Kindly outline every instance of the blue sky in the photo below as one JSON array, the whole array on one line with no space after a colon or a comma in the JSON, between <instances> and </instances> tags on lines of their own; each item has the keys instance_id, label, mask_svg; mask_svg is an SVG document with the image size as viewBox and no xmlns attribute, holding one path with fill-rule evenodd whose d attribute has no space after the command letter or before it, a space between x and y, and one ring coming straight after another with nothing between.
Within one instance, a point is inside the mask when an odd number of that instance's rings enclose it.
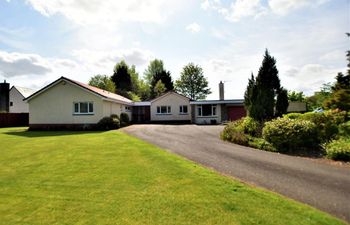
<instances>
[{"instance_id":1,"label":"blue sky","mask_svg":"<svg viewBox=\"0 0 350 225\"><path fill-rule=\"evenodd\" d=\"M276 59L282 85L289 90L303 91L308 95L318 90L323 83L333 82L337 72L345 71L346 67L345 53L350 47L350 40L344 33L350 31L350 0L195 0L191 1L181 0L174 1L160 0L131 0L127 1L109 0L52 0L48 1L36 0L0 0L0 80L6 80L12 84L37 89L61 76L66 76L86 83L94 74L104 74L111 75L114 64L124 58L128 64L135 64L141 77L150 60L156 58L164 60L166 69L170 70L174 80L178 78L184 65L190 62L200 65L203 69L213 93L207 98L212 99L218 98L218 84L220 80L225 81L225 98L242 98L251 72L257 74L266 47Z\"/></svg>"}]
</instances>

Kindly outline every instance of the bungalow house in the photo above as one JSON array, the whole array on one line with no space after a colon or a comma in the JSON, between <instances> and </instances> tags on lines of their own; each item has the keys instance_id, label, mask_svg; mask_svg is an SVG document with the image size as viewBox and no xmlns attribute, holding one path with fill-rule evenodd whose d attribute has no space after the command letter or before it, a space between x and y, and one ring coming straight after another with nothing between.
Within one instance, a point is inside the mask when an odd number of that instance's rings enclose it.
<instances>
[{"instance_id":1,"label":"bungalow house","mask_svg":"<svg viewBox=\"0 0 350 225\"><path fill-rule=\"evenodd\" d=\"M24 99L28 97L35 92L34 90L27 88L15 86L12 86L12 87L9 92L9 112L12 113L29 113L29 106L27 102L23 101Z\"/></svg>"},{"instance_id":2,"label":"bungalow house","mask_svg":"<svg viewBox=\"0 0 350 225\"><path fill-rule=\"evenodd\" d=\"M31 129L60 129L64 128L75 129L81 129L88 128L95 125L101 118L115 114L119 115L123 112L127 113L134 123L182 123L215 124L222 123L223 121L239 119L240 117L245 116L245 112L243 104L243 100L224 100L223 91L223 83L220 84L220 100L213 100L193 101L185 96L172 91L166 93L150 101L138 102L132 102L131 100L116 94L63 77L62 77L24 99L29 103L29 125Z\"/></svg>"},{"instance_id":3,"label":"bungalow house","mask_svg":"<svg viewBox=\"0 0 350 225\"><path fill-rule=\"evenodd\" d=\"M243 99L224 100L224 85L221 81L219 85L220 96L220 100L203 100L193 101L185 96L184 96L172 91L150 101L146 102L134 102L133 115L134 122L139 123L151 122L152 123L164 123L168 122L183 123L208 124L219 124L225 121L236 120L246 115Z\"/></svg>"},{"instance_id":4,"label":"bungalow house","mask_svg":"<svg viewBox=\"0 0 350 225\"><path fill-rule=\"evenodd\" d=\"M131 119L131 112L133 104L131 100L116 94L76 81L69 79L65 77L61 77L38 91L34 93L25 99L29 105L29 127L32 129L82 129L89 128L97 123L101 118L115 114L119 115L123 112L128 113Z\"/></svg>"}]
</instances>

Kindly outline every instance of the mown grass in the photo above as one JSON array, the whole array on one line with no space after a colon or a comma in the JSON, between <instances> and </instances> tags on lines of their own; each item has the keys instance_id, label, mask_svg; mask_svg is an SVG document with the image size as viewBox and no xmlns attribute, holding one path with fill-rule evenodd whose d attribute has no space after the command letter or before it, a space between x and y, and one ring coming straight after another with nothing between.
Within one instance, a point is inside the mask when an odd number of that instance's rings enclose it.
<instances>
[{"instance_id":1,"label":"mown grass","mask_svg":"<svg viewBox=\"0 0 350 225\"><path fill-rule=\"evenodd\" d=\"M269 192L248 186L153 146L119 131L99 132L29 132L22 128L0 129L0 145L1 150L0 167L0 224L170 224L326 224L343 224L343 222L327 214L310 207Z\"/></svg>"}]
</instances>

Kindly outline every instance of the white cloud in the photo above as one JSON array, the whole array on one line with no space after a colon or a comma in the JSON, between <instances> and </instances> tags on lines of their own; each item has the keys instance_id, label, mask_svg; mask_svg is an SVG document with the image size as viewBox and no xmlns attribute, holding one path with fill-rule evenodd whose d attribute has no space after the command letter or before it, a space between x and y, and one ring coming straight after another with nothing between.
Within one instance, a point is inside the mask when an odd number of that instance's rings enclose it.
<instances>
[{"instance_id":1,"label":"white cloud","mask_svg":"<svg viewBox=\"0 0 350 225\"><path fill-rule=\"evenodd\" d=\"M194 22L195 23L192 23L187 26L186 25L186 30L187 30L193 33L197 33L200 32L201 28L199 24Z\"/></svg>"},{"instance_id":2,"label":"white cloud","mask_svg":"<svg viewBox=\"0 0 350 225\"><path fill-rule=\"evenodd\" d=\"M328 0L269 0L268 3L272 11L273 12L280 15L285 15L289 13L291 11L299 9L306 7L315 6L325 3Z\"/></svg>"},{"instance_id":3,"label":"white cloud","mask_svg":"<svg viewBox=\"0 0 350 225\"><path fill-rule=\"evenodd\" d=\"M221 3L221 1L217 0L204 0L201 5L202 9L206 10L210 9L216 11L220 14L224 16L226 20L233 22L237 22L243 18L252 16L256 18L266 13L266 8L262 6L261 1L259 0L240 0L232 1L230 5L228 6Z\"/></svg>"},{"instance_id":4,"label":"white cloud","mask_svg":"<svg viewBox=\"0 0 350 225\"><path fill-rule=\"evenodd\" d=\"M346 68L330 68L326 66L319 64L306 64L299 68L292 67L285 71L281 70L280 75L281 81L284 86L292 90L303 91L306 95L310 95L319 90L323 83L334 82L334 79L338 72L342 71Z\"/></svg>"},{"instance_id":5,"label":"white cloud","mask_svg":"<svg viewBox=\"0 0 350 225\"><path fill-rule=\"evenodd\" d=\"M174 12L183 1L151 0L143 0L145 1L133 0L124 1L120 0L71 0L70 1L64 0L52 0L48 1L42 0L27 0L28 3L32 5L35 10L46 16L51 16L56 14L60 14L73 21L78 24L88 25L91 24L115 24L119 22L126 22L130 21L135 22L145 22L160 23L164 22L167 17Z\"/></svg>"},{"instance_id":6,"label":"white cloud","mask_svg":"<svg viewBox=\"0 0 350 225\"><path fill-rule=\"evenodd\" d=\"M132 64L136 66L142 66L149 62L154 57L153 53L147 50L143 49L135 48L131 48L133 49L129 49L110 51L98 51L85 49L75 50L72 53L73 56L77 58L77 60L84 64L88 67L95 66L93 67L108 68L110 72L113 70L113 66L118 62L124 59L128 64Z\"/></svg>"},{"instance_id":7,"label":"white cloud","mask_svg":"<svg viewBox=\"0 0 350 225\"><path fill-rule=\"evenodd\" d=\"M237 22L246 17L252 17L257 18L268 13L270 11L276 14L281 15L285 15L292 11L300 9L306 7L311 7L320 5L330 0L267 0L268 7L263 5L261 0L232 0L230 5L225 5L219 0L204 0L201 4L201 8L205 10L213 10L224 16L225 19L232 22Z\"/></svg>"},{"instance_id":8,"label":"white cloud","mask_svg":"<svg viewBox=\"0 0 350 225\"><path fill-rule=\"evenodd\" d=\"M44 75L52 71L51 70L48 61L38 55L34 54L25 54L19 53L13 52L15 53L9 53L4 51L0 51L0 74L5 77L12 77L26 75Z\"/></svg>"}]
</instances>

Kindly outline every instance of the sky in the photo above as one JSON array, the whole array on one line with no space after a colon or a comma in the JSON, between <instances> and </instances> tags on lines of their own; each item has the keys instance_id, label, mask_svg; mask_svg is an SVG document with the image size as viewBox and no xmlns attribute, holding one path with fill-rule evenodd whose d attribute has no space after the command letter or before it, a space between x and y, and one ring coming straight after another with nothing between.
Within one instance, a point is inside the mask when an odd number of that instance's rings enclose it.
<instances>
[{"instance_id":1,"label":"sky","mask_svg":"<svg viewBox=\"0 0 350 225\"><path fill-rule=\"evenodd\" d=\"M156 58L163 60L166 69L170 71L174 80L178 79L184 66L191 62L202 67L212 92L207 99L218 99L218 83L222 80L225 84L225 99L243 98L250 74L257 75L266 48L276 60L282 86L292 91L303 91L306 95L310 95L325 83L333 82L337 73L346 71L346 63L345 53L350 47L350 39L344 34L350 31L350 0L156 0L25 0L0 0L0 81L6 80L12 85L38 89L62 76L86 83L93 75L100 74L112 75L114 65L123 59L130 65L134 64L141 78L150 61Z\"/></svg>"}]
</instances>

